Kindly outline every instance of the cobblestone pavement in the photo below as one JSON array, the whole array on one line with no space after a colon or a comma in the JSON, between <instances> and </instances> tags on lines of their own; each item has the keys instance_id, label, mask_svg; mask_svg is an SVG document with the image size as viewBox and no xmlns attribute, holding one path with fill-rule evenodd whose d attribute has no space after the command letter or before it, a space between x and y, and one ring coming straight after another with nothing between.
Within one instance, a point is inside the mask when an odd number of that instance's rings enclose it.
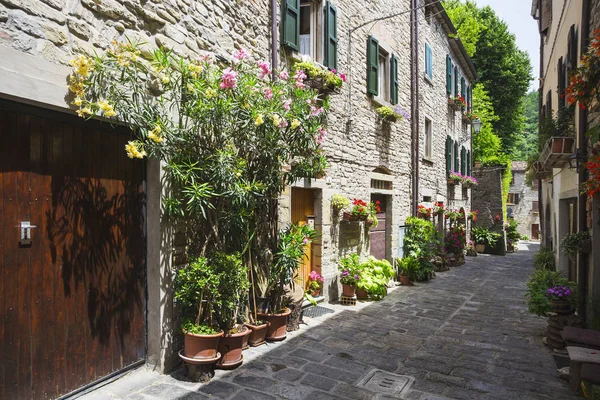
<instances>
[{"instance_id":1,"label":"cobblestone pavement","mask_svg":"<svg viewBox=\"0 0 600 400\"><path fill-rule=\"evenodd\" d=\"M236 399L384 399L392 398L413 399L568 399L575 398L564 381L558 379L552 353L541 343L546 320L528 314L523 298L527 276L533 270L532 257L538 244L520 244L521 250L505 257L487 256L468 258L466 264L441 273L431 282L410 287L397 287L381 302L365 302L353 307L325 305L336 312L317 318L306 318L301 330L290 334L284 342L264 346L246 351L244 365L233 371L219 371L209 384L186 382L180 371L170 375L160 375L143 368L82 397L86 400L107 399L198 399L213 398ZM380 386L358 386L376 370L414 377L412 385L399 394L385 393L394 383L389 377Z\"/></svg>"}]
</instances>

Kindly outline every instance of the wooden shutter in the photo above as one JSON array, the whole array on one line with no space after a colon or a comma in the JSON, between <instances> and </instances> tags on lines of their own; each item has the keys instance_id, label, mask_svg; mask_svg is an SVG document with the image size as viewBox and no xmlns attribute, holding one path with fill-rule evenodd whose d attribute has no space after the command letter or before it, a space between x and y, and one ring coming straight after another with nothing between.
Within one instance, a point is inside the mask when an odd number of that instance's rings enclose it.
<instances>
[{"instance_id":1,"label":"wooden shutter","mask_svg":"<svg viewBox=\"0 0 600 400\"><path fill-rule=\"evenodd\" d=\"M449 173L452 169L452 141L450 137L451 136L447 136L445 149L446 151L445 156L446 154L446 172Z\"/></svg>"},{"instance_id":2,"label":"wooden shutter","mask_svg":"<svg viewBox=\"0 0 600 400\"><path fill-rule=\"evenodd\" d=\"M541 21L540 29L542 34L547 34L548 29L552 20L552 0L541 0L542 5L541 6L541 13L540 17Z\"/></svg>"},{"instance_id":3,"label":"wooden shutter","mask_svg":"<svg viewBox=\"0 0 600 400\"><path fill-rule=\"evenodd\" d=\"M471 150L467 151L467 162L466 160L467 166L467 175L471 176L472 174L472 169L471 154Z\"/></svg>"},{"instance_id":4,"label":"wooden shutter","mask_svg":"<svg viewBox=\"0 0 600 400\"><path fill-rule=\"evenodd\" d=\"M447 55L446 60L446 87L447 95L450 96L452 92L452 61L450 55Z\"/></svg>"},{"instance_id":5,"label":"wooden shutter","mask_svg":"<svg viewBox=\"0 0 600 400\"><path fill-rule=\"evenodd\" d=\"M466 162L466 150L464 146L462 146L460 155L461 159L461 174L465 175L466 173L467 175Z\"/></svg>"},{"instance_id":6,"label":"wooden shutter","mask_svg":"<svg viewBox=\"0 0 600 400\"><path fill-rule=\"evenodd\" d=\"M393 53L390 59L390 98L391 104L395 105L398 104L398 58Z\"/></svg>"},{"instance_id":7,"label":"wooden shutter","mask_svg":"<svg viewBox=\"0 0 600 400\"><path fill-rule=\"evenodd\" d=\"M454 171L457 172L459 171L459 161L458 146L458 142L456 141L454 141Z\"/></svg>"},{"instance_id":8,"label":"wooden shutter","mask_svg":"<svg viewBox=\"0 0 600 400\"><path fill-rule=\"evenodd\" d=\"M300 0L284 0L282 3L283 7L282 14L282 39L283 45L291 48L297 51L299 50L299 39L300 17L299 15L300 11Z\"/></svg>"},{"instance_id":9,"label":"wooden shutter","mask_svg":"<svg viewBox=\"0 0 600 400\"><path fill-rule=\"evenodd\" d=\"M337 64L338 60L337 53L338 40L337 33L337 11L336 7L332 5L330 1L327 1L326 5L325 28L324 64L325 66L331 69L337 69Z\"/></svg>"},{"instance_id":10,"label":"wooden shutter","mask_svg":"<svg viewBox=\"0 0 600 400\"><path fill-rule=\"evenodd\" d=\"M425 58L426 66L425 64L426 70L426 75L430 78L428 79L432 79L432 50L430 46L426 43L425 46Z\"/></svg>"},{"instance_id":11,"label":"wooden shutter","mask_svg":"<svg viewBox=\"0 0 600 400\"><path fill-rule=\"evenodd\" d=\"M567 65L569 70L575 69L577 66L578 49L577 46L577 34L575 25L573 24L570 28L568 35L568 59Z\"/></svg>"},{"instance_id":12,"label":"wooden shutter","mask_svg":"<svg viewBox=\"0 0 600 400\"><path fill-rule=\"evenodd\" d=\"M552 102L552 98L551 91L549 91L547 92L546 101L546 117L552 118L553 116Z\"/></svg>"},{"instance_id":13,"label":"wooden shutter","mask_svg":"<svg viewBox=\"0 0 600 400\"><path fill-rule=\"evenodd\" d=\"M461 84L461 96L466 99L468 96L466 94L466 82L463 76L460 80Z\"/></svg>"},{"instance_id":14,"label":"wooden shutter","mask_svg":"<svg viewBox=\"0 0 600 400\"><path fill-rule=\"evenodd\" d=\"M558 100L559 98L558 104L559 108L564 107L565 103L566 72L565 67L565 62L563 61L563 57L559 57L557 68L558 82Z\"/></svg>"},{"instance_id":15,"label":"wooden shutter","mask_svg":"<svg viewBox=\"0 0 600 400\"><path fill-rule=\"evenodd\" d=\"M378 94L378 60L379 50L378 41L371 36L369 36L367 46L367 89L368 93L377 96Z\"/></svg>"},{"instance_id":16,"label":"wooden shutter","mask_svg":"<svg viewBox=\"0 0 600 400\"><path fill-rule=\"evenodd\" d=\"M467 105L467 111L469 112L471 111L470 102L470 87L468 84L466 87L466 100L465 98Z\"/></svg>"}]
</instances>

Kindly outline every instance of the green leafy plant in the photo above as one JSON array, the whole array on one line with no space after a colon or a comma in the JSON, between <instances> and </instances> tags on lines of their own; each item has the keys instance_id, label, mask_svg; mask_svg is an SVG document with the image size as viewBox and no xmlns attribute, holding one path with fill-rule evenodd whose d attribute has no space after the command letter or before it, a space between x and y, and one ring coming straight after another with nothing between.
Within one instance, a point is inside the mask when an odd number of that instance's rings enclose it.
<instances>
[{"instance_id":1,"label":"green leafy plant","mask_svg":"<svg viewBox=\"0 0 600 400\"><path fill-rule=\"evenodd\" d=\"M553 271L556 269L554 252L548 248L542 247L539 252L534 255L534 265L536 269L545 270L549 270Z\"/></svg>"},{"instance_id":2,"label":"green leafy plant","mask_svg":"<svg viewBox=\"0 0 600 400\"><path fill-rule=\"evenodd\" d=\"M219 301L215 308L215 312L219 326L225 333L236 332L235 328L240 326L244 322L248 292L250 286L247 269L243 263L239 253L230 254L220 253L214 253L209 258L212 269L212 274L219 277Z\"/></svg>"},{"instance_id":3,"label":"green leafy plant","mask_svg":"<svg viewBox=\"0 0 600 400\"><path fill-rule=\"evenodd\" d=\"M512 243L514 243L521 239L521 235L517 232L518 223L512 218L508 221L509 223L505 230L506 230L506 236L508 240Z\"/></svg>"},{"instance_id":4,"label":"green leafy plant","mask_svg":"<svg viewBox=\"0 0 600 400\"><path fill-rule=\"evenodd\" d=\"M398 269L398 273L402 276L408 276L410 280L414 280L416 276L416 272L420 269L420 265L417 259L413 257L409 256L397 260Z\"/></svg>"},{"instance_id":5,"label":"green leafy plant","mask_svg":"<svg viewBox=\"0 0 600 400\"><path fill-rule=\"evenodd\" d=\"M563 253L564 254L570 257L575 257L579 254L587 251L590 244L590 236L589 231L579 231L581 232L567 234L563 239L560 244L560 248Z\"/></svg>"},{"instance_id":6,"label":"green leafy plant","mask_svg":"<svg viewBox=\"0 0 600 400\"><path fill-rule=\"evenodd\" d=\"M563 277L560 272L553 271L545 269L537 269L527 282L526 297L529 311L534 314L541 316L544 316L552 310L551 305L551 300L547 295L548 289L557 286L568 286L573 289L576 287L576 283L567 281L569 280ZM574 304L576 301L576 296L573 296L571 300Z\"/></svg>"},{"instance_id":7,"label":"green leafy plant","mask_svg":"<svg viewBox=\"0 0 600 400\"><path fill-rule=\"evenodd\" d=\"M360 279L360 274L361 270L360 265L360 259L358 254L353 253L341 258L338 262L338 270L341 272L340 277L340 283L347 285L355 286Z\"/></svg>"},{"instance_id":8,"label":"green leafy plant","mask_svg":"<svg viewBox=\"0 0 600 400\"><path fill-rule=\"evenodd\" d=\"M494 247L497 243L501 236L500 233L490 231L488 228L482 227L473 227L472 230L473 237L476 244L482 244L486 246Z\"/></svg>"},{"instance_id":9,"label":"green leafy plant","mask_svg":"<svg viewBox=\"0 0 600 400\"><path fill-rule=\"evenodd\" d=\"M399 120L403 120L403 116L402 115L395 112L391 107L387 106L381 106L375 110L381 119L386 121L395 122Z\"/></svg>"},{"instance_id":10,"label":"green leafy plant","mask_svg":"<svg viewBox=\"0 0 600 400\"><path fill-rule=\"evenodd\" d=\"M343 84L346 80L346 75L333 70L324 69L309 61L304 61L294 64L294 71L302 71L306 74L309 79L323 79L324 88L337 89L341 88Z\"/></svg>"},{"instance_id":11,"label":"green leafy plant","mask_svg":"<svg viewBox=\"0 0 600 400\"><path fill-rule=\"evenodd\" d=\"M386 260L379 260L372 256L371 256L359 266L360 272L360 279L357 283L357 288L365 290L373 299L381 299L387 295L387 285L394 276L395 272L391 264Z\"/></svg>"}]
</instances>

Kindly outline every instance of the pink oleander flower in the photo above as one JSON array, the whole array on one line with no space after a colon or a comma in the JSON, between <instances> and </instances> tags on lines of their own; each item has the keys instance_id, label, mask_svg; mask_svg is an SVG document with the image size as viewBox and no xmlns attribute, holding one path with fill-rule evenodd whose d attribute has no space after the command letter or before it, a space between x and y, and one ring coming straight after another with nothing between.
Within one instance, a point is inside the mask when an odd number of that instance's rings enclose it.
<instances>
[{"instance_id":1,"label":"pink oleander flower","mask_svg":"<svg viewBox=\"0 0 600 400\"><path fill-rule=\"evenodd\" d=\"M304 237L303 241L303 245L304 243L305 245L309 243L309 239L308 237Z\"/></svg>"},{"instance_id":2,"label":"pink oleander flower","mask_svg":"<svg viewBox=\"0 0 600 400\"><path fill-rule=\"evenodd\" d=\"M295 72L294 78L295 82L294 87L299 88L304 88L305 86L303 82L307 77L303 70L299 70Z\"/></svg>"},{"instance_id":3,"label":"pink oleander flower","mask_svg":"<svg viewBox=\"0 0 600 400\"><path fill-rule=\"evenodd\" d=\"M339 74L341 75L339 75L342 81L345 82L346 82L347 78L346 74L342 73Z\"/></svg>"},{"instance_id":4,"label":"pink oleander flower","mask_svg":"<svg viewBox=\"0 0 600 400\"><path fill-rule=\"evenodd\" d=\"M220 88L223 89L232 89L237 87L237 72L236 72L230 68L228 68L223 71L222 77L222 81L220 84Z\"/></svg>"},{"instance_id":5,"label":"pink oleander flower","mask_svg":"<svg viewBox=\"0 0 600 400\"><path fill-rule=\"evenodd\" d=\"M289 112L292 101L291 99L288 99L283 102L282 107L285 110Z\"/></svg>"},{"instance_id":6,"label":"pink oleander flower","mask_svg":"<svg viewBox=\"0 0 600 400\"><path fill-rule=\"evenodd\" d=\"M322 126L320 126L317 131L318 133L316 140L316 141L318 144L322 144L324 143L328 133L324 127Z\"/></svg>"},{"instance_id":7,"label":"pink oleander flower","mask_svg":"<svg viewBox=\"0 0 600 400\"><path fill-rule=\"evenodd\" d=\"M324 281L324 279L322 275L317 272L313 270L309 275L309 279L316 282L323 283Z\"/></svg>"},{"instance_id":8,"label":"pink oleander flower","mask_svg":"<svg viewBox=\"0 0 600 400\"><path fill-rule=\"evenodd\" d=\"M270 88L266 88L265 91L265 98L269 100L271 100L273 97L273 90Z\"/></svg>"},{"instance_id":9,"label":"pink oleander flower","mask_svg":"<svg viewBox=\"0 0 600 400\"><path fill-rule=\"evenodd\" d=\"M279 73L279 78L283 80L287 80L289 77L289 73L287 71L283 70Z\"/></svg>"},{"instance_id":10,"label":"pink oleander flower","mask_svg":"<svg viewBox=\"0 0 600 400\"><path fill-rule=\"evenodd\" d=\"M288 126L288 122L287 121L285 118L281 118L281 121L278 126L280 128L284 128Z\"/></svg>"},{"instance_id":11,"label":"pink oleander flower","mask_svg":"<svg viewBox=\"0 0 600 400\"><path fill-rule=\"evenodd\" d=\"M250 56L248 52L247 52L245 48L240 48L240 49L236 51L233 55L234 59L239 60L237 61L242 61L250 58Z\"/></svg>"},{"instance_id":12,"label":"pink oleander flower","mask_svg":"<svg viewBox=\"0 0 600 400\"><path fill-rule=\"evenodd\" d=\"M261 70L259 74L259 79L263 79L264 77L269 75L271 72L270 65L268 62L260 61L257 63L260 70Z\"/></svg>"},{"instance_id":13,"label":"pink oleander flower","mask_svg":"<svg viewBox=\"0 0 600 400\"><path fill-rule=\"evenodd\" d=\"M324 111L323 107L317 108L315 106L311 106L311 115L313 116L317 116L324 112Z\"/></svg>"}]
</instances>

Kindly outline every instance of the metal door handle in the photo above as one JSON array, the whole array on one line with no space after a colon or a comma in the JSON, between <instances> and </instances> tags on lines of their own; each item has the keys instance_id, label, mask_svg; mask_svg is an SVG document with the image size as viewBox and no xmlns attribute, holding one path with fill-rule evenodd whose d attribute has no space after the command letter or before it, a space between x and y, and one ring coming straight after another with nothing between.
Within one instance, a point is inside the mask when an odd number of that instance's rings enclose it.
<instances>
[{"instance_id":1,"label":"metal door handle","mask_svg":"<svg viewBox=\"0 0 600 400\"><path fill-rule=\"evenodd\" d=\"M21 221L20 226L20 243L25 245L27 244L31 244L31 229L36 227L35 225L31 225L29 221Z\"/></svg>"}]
</instances>

